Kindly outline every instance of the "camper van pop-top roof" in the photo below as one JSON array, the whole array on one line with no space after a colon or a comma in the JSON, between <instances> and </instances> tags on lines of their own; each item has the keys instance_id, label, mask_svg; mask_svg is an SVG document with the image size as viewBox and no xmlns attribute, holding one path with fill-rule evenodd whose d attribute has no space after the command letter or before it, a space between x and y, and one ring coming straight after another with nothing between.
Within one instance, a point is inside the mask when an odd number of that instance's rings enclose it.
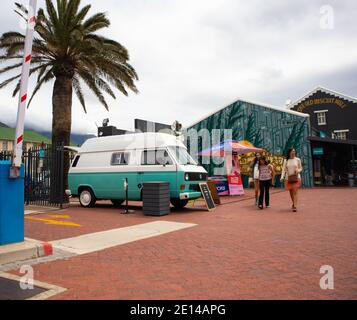
<instances>
[{"instance_id":1,"label":"camper van pop-top roof","mask_svg":"<svg viewBox=\"0 0 357 320\"><path fill-rule=\"evenodd\" d=\"M178 139L174 136L169 134L161 133L134 133L130 134L104 137L88 139L78 150L79 153L102 152L121 150L146 149L162 147L174 146L181 147L186 149L185 145Z\"/></svg>"}]
</instances>

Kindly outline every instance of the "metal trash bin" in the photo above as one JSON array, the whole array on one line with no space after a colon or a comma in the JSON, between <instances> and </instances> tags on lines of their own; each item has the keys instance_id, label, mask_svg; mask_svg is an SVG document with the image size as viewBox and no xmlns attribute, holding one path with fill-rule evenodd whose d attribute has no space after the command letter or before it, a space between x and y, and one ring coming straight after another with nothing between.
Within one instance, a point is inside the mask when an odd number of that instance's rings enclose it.
<instances>
[{"instance_id":1,"label":"metal trash bin","mask_svg":"<svg viewBox=\"0 0 357 320\"><path fill-rule=\"evenodd\" d=\"M170 186L169 182L147 182L143 184L143 192L142 196L143 204L143 209L144 215L159 216L168 215L170 212Z\"/></svg>"}]
</instances>

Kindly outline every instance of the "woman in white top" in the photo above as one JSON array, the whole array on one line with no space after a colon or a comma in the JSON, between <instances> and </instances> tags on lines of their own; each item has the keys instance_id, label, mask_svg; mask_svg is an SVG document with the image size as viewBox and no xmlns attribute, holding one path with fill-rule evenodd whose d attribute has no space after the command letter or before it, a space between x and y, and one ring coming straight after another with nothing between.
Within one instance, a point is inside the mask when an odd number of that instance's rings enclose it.
<instances>
[{"instance_id":1,"label":"woman in white top","mask_svg":"<svg viewBox=\"0 0 357 320\"><path fill-rule=\"evenodd\" d=\"M283 167L281 179L283 182L285 179L285 186L287 190L289 190L290 195L292 202L292 208L293 212L297 212L297 202L298 190L301 185L301 173L303 169L302 164L300 159L296 157L296 152L294 148L290 148L288 152L287 158L284 162Z\"/></svg>"}]
</instances>

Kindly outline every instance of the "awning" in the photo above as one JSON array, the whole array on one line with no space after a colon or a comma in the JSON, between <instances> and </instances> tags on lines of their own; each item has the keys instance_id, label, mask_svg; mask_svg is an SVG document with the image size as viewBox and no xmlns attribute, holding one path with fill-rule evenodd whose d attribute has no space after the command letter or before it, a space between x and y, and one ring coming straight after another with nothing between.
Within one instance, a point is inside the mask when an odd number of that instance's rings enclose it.
<instances>
[{"instance_id":1,"label":"awning","mask_svg":"<svg viewBox=\"0 0 357 320\"><path fill-rule=\"evenodd\" d=\"M243 141L225 140L225 141L213 146L210 148L204 150L197 154L199 156L215 156L222 157L226 155L227 154L233 154L231 153L240 154L260 152L264 150L263 149L254 147L252 144L247 141Z\"/></svg>"},{"instance_id":2,"label":"awning","mask_svg":"<svg viewBox=\"0 0 357 320\"><path fill-rule=\"evenodd\" d=\"M310 141L315 142L328 143L337 144L352 145L356 145L357 147L357 140L344 140L328 138L323 138L315 136L311 136L307 138Z\"/></svg>"}]
</instances>

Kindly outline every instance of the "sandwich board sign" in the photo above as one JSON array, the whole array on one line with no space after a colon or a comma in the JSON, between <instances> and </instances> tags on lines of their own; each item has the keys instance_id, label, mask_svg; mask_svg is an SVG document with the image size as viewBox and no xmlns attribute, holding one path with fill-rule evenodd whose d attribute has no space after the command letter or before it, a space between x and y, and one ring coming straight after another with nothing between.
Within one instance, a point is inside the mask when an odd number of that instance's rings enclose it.
<instances>
[{"instance_id":1,"label":"sandwich board sign","mask_svg":"<svg viewBox=\"0 0 357 320\"><path fill-rule=\"evenodd\" d=\"M207 183L201 183L199 184L202 195L207 207L207 210L210 211L214 210L216 207L213 199L209 188Z\"/></svg>"},{"instance_id":2,"label":"sandwich board sign","mask_svg":"<svg viewBox=\"0 0 357 320\"><path fill-rule=\"evenodd\" d=\"M216 183L213 181L208 181L207 184L211 193L213 200L216 205L220 205L221 203L220 197L217 190Z\"/></svg>"}]
</instances>

